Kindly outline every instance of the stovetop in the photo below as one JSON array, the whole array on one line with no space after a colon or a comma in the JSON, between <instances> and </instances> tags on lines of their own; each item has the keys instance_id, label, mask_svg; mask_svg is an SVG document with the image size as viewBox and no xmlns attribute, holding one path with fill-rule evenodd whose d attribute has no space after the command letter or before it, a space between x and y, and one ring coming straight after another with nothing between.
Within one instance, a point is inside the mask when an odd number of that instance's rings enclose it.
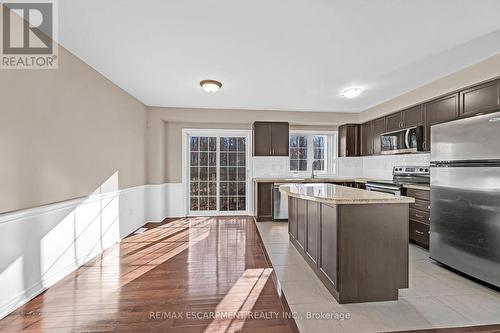
<instances>
[{"instance_id":1,"label":"stovetop","mask_svg":"<svg viewBox=\"0 0 500 333\"><path fill-rule=\"evenodd\" d=\"M406 185L426 185L430 184L430 174L429 167L400 167L398 166L393 168L393 179L375 180L368 181L367 184L377 185L376 184L388 186L392 186L400 188Z\"/></svg>"}]
</instances>

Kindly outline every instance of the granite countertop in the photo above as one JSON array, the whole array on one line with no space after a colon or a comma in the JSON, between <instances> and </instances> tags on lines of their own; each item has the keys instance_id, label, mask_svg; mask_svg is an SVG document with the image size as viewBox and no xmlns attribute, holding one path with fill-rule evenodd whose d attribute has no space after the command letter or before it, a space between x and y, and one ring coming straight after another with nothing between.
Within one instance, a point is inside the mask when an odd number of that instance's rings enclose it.
<instances>
[{"instance_id":1,"label":"granite countertop","mask_svg":"<svg viewBox=\"0 0 500 333\"><path fill-rule=\"evenodd\" d=\"M330 204L380 204L403 203L412 203L416 202L413 198L401 196L396 196L384 193L353 188L331 184L320 183L316 184L288 184L280 186L280 192L292 197Z\"/></svg>"},{"instance_id":2,"label":"granite countertop","mask_svg":"<svg viewBox=\"0 0 500 333\"><path fill-rule=\"evenodd\" d=\"M253 181L257 183L270 183L268 182L277 183L318 183L341 182L353 182L366 184L366 182L371 181L375 181L379 179L373 178L368 178L354 177L346 178L348 177L325 178L320 177L314 178L296 178L290 177L288 178L254 178ZM424 184L404 184L403 187L407 188L430 191L430 185Z\"/></svg>"}]
</instances>

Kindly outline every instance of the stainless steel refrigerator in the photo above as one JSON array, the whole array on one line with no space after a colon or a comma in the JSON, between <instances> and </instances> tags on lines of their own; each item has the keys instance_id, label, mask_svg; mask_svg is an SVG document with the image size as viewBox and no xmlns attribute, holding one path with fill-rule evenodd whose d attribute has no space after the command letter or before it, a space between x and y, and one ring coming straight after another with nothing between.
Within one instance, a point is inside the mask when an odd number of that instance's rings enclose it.
<instances>
[{"instance_id":1,"label":"stainless steel refrigerator","mask_svg":"<svg viewBox=\"0 0 500 333\"><path fill-rule=\"evenodd\" d=\"M430 237L430 257L443 264L500 288L500 112L490 114L459 120L432 126L431 131L431 214Z\"/></svg>"}]
</instances>

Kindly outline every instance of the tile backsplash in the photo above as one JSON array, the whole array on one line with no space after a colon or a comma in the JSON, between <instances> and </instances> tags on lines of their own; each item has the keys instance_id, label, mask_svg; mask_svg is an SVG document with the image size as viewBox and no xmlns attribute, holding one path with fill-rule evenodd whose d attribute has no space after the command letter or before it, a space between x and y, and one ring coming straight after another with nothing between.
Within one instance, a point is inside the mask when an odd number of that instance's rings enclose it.
<instances>
[{"instance_id":1,"label":"tile backsplash","mask_svg":"<svg viewBox=\"0 0 500 333\"><path fill-rule=\"evenodd\" d=\"M373 156L363 157L346 157L337 159L337 177L361 177L385 179L392 179L392 170L393 166L430 165L430 154L407 154L405 155ZM253 178L292 177L293 173L289 171L288 157L253 157Z\"/></svg>"},{"instance_id":2,"label":"tile backsplash","mask_svg":"<svg viewBox=\"0 0 500 333\"><path fill-rule=\"evenodd\" d=\"M362 176L369 178L392 179L392 168L395 166L428 166L430 163L430 154L424 153L420 154L409 154L401 155L377 156L357 157L363 160L363 171Z\"/></svg>"}]
</instances>

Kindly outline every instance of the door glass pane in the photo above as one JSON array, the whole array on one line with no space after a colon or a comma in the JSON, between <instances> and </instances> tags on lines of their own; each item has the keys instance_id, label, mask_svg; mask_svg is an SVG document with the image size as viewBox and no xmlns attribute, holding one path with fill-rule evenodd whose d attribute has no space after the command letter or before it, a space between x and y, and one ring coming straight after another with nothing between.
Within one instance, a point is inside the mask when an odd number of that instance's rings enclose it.
<instances>
[{"instance_id":1,"label":"door glass pane","mask_svg":"<svg viewBox=\"0 0 500 333\"><path fill-rule=\"evenodd\" d=\"M190 174L189 178L190 198L190 211L200 211L217 210L216 190L217 178L217 174L216 147L217 137L204 137L192 136L190 139Z\"/></svg>"},{"instance_id":2,"label":"door glass pane","mask_svg":"<svg viewBox=\"0 0 500 333\"><path fill-rule=\"evenodd\" d=\"M221 174L219 187L220 199L220 211L246 211L246 138L236 137L220 137L220 148Z\"/></svg>"}]
</instances>

